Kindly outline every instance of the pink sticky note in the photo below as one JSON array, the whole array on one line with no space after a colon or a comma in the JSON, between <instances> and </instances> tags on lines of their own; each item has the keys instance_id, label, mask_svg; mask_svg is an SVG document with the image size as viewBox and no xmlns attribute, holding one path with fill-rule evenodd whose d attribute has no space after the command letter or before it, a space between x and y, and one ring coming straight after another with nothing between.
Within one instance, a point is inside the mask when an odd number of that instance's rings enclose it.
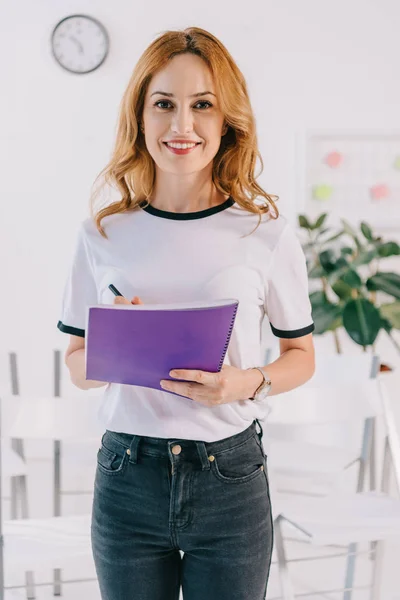
<instances>
[{"instance_id":1,"label":"pink sticky note","mask_svg":"<svg viewBox=\"0 0 400 600\"><path fill-rule=\"evenodd\" d=\"M343 155L337 151L333 151L326 155L325 159L325 163L332 168L335 168L339 166L343 160Z\"/></svg>"},{"instance_id":2,"label":"pink sticky note","mask_svg":"<svg viewBox=\"0 0 400 600\"><path fill-rule=\"evenodd\" d=\"M371 198L374 200L378 200L387 198L389 195L389 187L385 184L378 184L376 185L371 187L370 190Z\"/></svg>"}]
</instances>

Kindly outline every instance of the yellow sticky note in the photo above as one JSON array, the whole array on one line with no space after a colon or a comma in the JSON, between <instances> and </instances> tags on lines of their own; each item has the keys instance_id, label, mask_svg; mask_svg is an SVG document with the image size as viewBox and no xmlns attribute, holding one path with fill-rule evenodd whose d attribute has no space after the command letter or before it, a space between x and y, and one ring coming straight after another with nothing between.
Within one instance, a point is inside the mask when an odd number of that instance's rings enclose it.
<instances>
[{"instance_id":1,"label":"yellow sticky note","mask_svg":"<svg viewBox=\"0 0 400 600\"><path fill-rule=\"evenodd\" d=\"M314 186L312 192L313 199L325 201L328 200L331 196L333 192L333 187L329 185L324 184L321 184Z\"/></svg>"}]
</instances>

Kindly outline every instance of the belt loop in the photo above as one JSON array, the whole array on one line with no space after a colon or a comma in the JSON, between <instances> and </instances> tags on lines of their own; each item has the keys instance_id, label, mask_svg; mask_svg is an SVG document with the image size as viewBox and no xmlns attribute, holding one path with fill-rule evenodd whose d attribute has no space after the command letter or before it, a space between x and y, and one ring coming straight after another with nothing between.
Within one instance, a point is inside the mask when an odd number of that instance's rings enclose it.
<instances>
[{"instance_id":1,"label":"belt loop","mask_svg":"<svg viewBox=\"0 0 400 600\"><path fill-rule=\"evenodd\" d=\"M134 434L130 445L130 458L129 460L135 464L137 463L138 453L138 449L139 443L141 439L141 436Z\"/></svg>"},{"instance_id":2,"label":"belt loop","mask_svg":"<svg viewBox=\"0 0 400 600\"><path fill-rule=\"evenodd\" d=\"M255 421L258 425L260 430L258 433L256 428L256 432L259 438L260 443L261 442L263 435L263 430L261 425L258 419L255 419Z\"/></svg>"},{"instance_id":3,"label":"belt loop","mask_svg":"<svg viewBox=\"0 0 400 600\"><path fill-rule=\"evenodd\" d=\"M201 441L195 441L195 442L200 459L202 467L202 471L206 470L210 470L210 464L205 443Z\"/></svg>"}]
</instances>

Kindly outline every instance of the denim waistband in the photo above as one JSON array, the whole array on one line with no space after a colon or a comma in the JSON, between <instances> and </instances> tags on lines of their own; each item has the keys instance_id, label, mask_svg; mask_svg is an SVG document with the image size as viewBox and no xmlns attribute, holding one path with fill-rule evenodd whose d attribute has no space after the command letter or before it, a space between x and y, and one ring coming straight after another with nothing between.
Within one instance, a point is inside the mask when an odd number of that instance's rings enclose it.
<instances>
[{"instance_id":1,"label":"denim waistband","mask_svg":"<svg viewBox=\"0 0 400 600\"><path fill-rule=\"evenodd\" d=\"M169 458L171 455L171 450L172 446L179 444L188 458L191 454L207 458L209 454L218 453L241 445L256 434L261 444L263 432L259 419L255 419L249 427L235 435L212 442L208 442L176 438L158 438L118 432L107 430L104 435L108 435L125 449L130 451L130 461L136 463L139 452L151 456L159 458ZM257 431L256 424L258 424L260 431Z\"/></svg>"}]
</instances>

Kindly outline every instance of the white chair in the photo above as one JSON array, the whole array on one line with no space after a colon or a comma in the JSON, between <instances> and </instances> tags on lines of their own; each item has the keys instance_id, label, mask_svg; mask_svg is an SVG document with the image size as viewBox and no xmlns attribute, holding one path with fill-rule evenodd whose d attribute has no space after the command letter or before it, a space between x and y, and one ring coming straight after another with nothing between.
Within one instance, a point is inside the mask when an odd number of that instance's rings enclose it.
<instances>
[{"instance_id":1,"label":"white chair","mask_svg":"<svg viewBox=\"0 0 400 600\"><path fill-rule=\"evenodd\" d=\"M60 397L57 388L60 379L56 376L55 396L49 397L35 397L27 395L18 395L18 406L12 419L8 419L3 436L22 442L28 439L45 439L54 441L54 515L46 519L25 519L8 521L4 526L5 531L14 532L11 546L7 547L7 537L5 540L4 549L6 560L9 553L13 553L19 542L23 546L27 534L31 540L26 548L37 546L39 550L43 541L40 533L43 529L50 532L64 529L70 537L73 548L79 550L80 538L75 531L76 524L82 523L87 524L88 515L84 520L73 517L61 517L61 441L67 440L86 443L91 441L98 446L104 429L97 418L101 399L100 395L83 397ZM54 595L61 595L61 573L55 559L60 555L59 547L53 544L57 540L54 536L49 538L45 545L44 555L48 560L48 564L54 568ZM34 598L33 571L27 571L27 598ZM7 405L12 405L16 396L5 395L2 400ZM59 357L56 353L56 364L59 364ZM29 559L34 563L34 556ZM87 532L83 532L85 539Z\"/></svg>"},{"instance_id":2,"label":"white chair","mask_svg":"<svg viewBox=\"0 0 400 600\"><path fill-rule=\"evenodd\" d=\"M27 571L49 565L60 565L67 563L71 559L91 556L90 531L91 515L79 515L66 517L56 517L41 519L20 519L6 521L4 525L4 538L5 555L4 560L5 570L12 570Z\"/></svg>"},{"instance_id":3,"label":"white chair","mask_svg":"<svg viewBox=\"0 0 400 600\"><path fill-rule=\"evenodd\" d=\"M19 387L17 367L17 358L15 353L11 352L9 356L11 391L9 395L9 400L2 403L1 419L3 429L7 428L8 424L12 422L18 410L19 404ZM26 473L22 473L11 478L11 518L15 519L19 516L25 519L28 515L28 508L27 485ZM24 447L23 440L19 439L11 439L11 446L13 451L24 461ZM2 397L6 393L2 390Z\"/></svg>"},{"instance_id":4,"label":"white chair","mask_svg":"<svg viewBox=\"0 0 400 600\"><path fill-rule=\"evenodd\" d=\"M11 486L9 487L13 488L13 482L16 478L20 479L22 478L26 479L27 475L27 467L26 463L16 451L11 448L9 440L1 440L1 456L2 460L1 465L1 471L3 478L10 479ZM10 514L12 518L17 518L18 508L18 500L20 500L21 510L21 517L27 517L27 497L18 498L18 495L16 496L7 497L3 495L1 500L11 500Z\"/></svg>"},{"instance_id":5,"label":"white chair","mask_svg":"<svg viewBox=\"0 0 400 600\"><path fill-rule=\"evenodd\" d=\"M318 354L316 358L316 368L314 376L305 384L299 388L270 398L271 411L265 424L265 448L275 475L277 488L281 491L303 494L326 494L336 486L350 466L357 464L361 465L364 478L367 466L369 466L371 490L376 485L374 441L375 426L374 419L368 411L364 413L364 423L360 423L361 414L358 410L360 397L364 394L370 394L368 384L378 373L379 357L365 354L349 356ZM332 408L328 409L324 398L333 400L328 405L339 409L332 414ZM273 445L273 453L268 449ZM316 399L314 389L318 390ZM311 393L311 404L308 399Z\"/></svg>"},{"instance_id":6,"label":"white chair","mask_svg":"<svg viewBox=\"0 0 400 600\"><path fill-rule=\"evenodd\" d=\"M383 541L392 537L400 536L400 501L389 496L389 461L391 457L398 490L400 492L400 444L395 426L392 412L381 376L365 385L364 394L356 396L350 405L345 393L339 397L336 393L320 395L317 389L309 389L299 406L297 397L292 393L279 405L278 412L281 406L298 413L301 405L301 420L306 423L308 414L314 419L316 413L326 414L332 418L336 415L341 420L353 419L357 412L363 420L367 415L371 418L382 417L386 430L382 468L382 491L363 491L363 473L360 469L357 492L353 493L343 490L337 490L332 494L320 497L298 497L294 499L292 495L279 493L276 489L273 467L269 473L270 477L276 547L283 599L293 600L295 596L289 570L284 534L293 535L307 543L317 545L331 545L349 544L346 575L344 581L344 600L350 600L354 586L354 572L357 543L368 541L373 543L374 559L373 579L371 589L371 599L378 600L379 596L381 567L383 552ZM274 447L271 443L270 453L274 453Z\"/></svg>"}]
</instances>

